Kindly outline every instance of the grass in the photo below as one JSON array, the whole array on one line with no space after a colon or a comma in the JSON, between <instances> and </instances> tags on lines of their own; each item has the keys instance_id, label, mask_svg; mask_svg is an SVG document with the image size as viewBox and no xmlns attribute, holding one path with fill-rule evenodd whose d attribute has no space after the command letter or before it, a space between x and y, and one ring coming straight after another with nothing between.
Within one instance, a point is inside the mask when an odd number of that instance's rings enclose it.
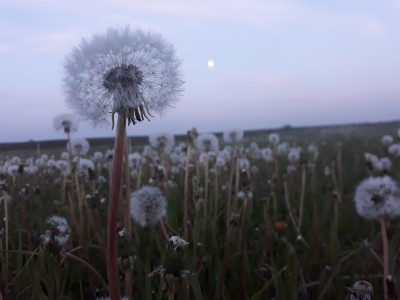
<instances>
[{"instance_id":1,"label":"grass","mask_svg":"<svg viewBox=\"0 0 400 300\"><path fill-rule=\"evenodd\" d=\"M199 153L189 151L189 164L175 163L157 148L159 159L149 157L129 183L131 192L151 181L162 190L168 201L167 215L161 224L142 228L133 221L131 231L126 235L118 237L121 294L132 293L133 299L346 299L346 288L362 278L374 285L375 295L383 295L381 230L379 222L365 220L356 213L353 200L354 189L360 181L371 174L364 161L364 152L371 152L381 157L390 155L381 145L380 139L385 133L396 137L400 122L388 123L306 128L284 128L276 130L282 141L303 148L300 160L290 163L286 156L276 156L272 162L250 157L244 150L252 141L258 142L261 148L268 146L267 134L272 131L246 132L242 150L233 151L231 159L225 166L217 166L212 159L204 166L199 161ZM97 181L100 175L109 178L108 160L97 161L98 168L89 173L77 172L77 176L64 175L58 169L41 166L35 174L18 173L11 175L4 170L2 175L3 189L1 215L9 217L3 223L4 230L0 245L1 279L0 290L4 299L100 299L108 295L106 260L106 232L109 183ZM64 216L69 222L71 229L68 243L61 247L55 241L45 244L41 236L51 229L45 220L52 215ZM398 281L400 238L399 221L395 219L387 224L389 251L389 273ZM159 266L170 265L171 255L162 227L170 235L185 236L190 244L171 258L176 269L147 276ZM58 157L65 148L51 147L51 149L11 150L2 153L2 166L15 155L25 158L45 153ZM391 157L393 165L389 175L400 180L399 158ZM318 157L312 156L306 151L310 142L318 146ZM241 159L248 159L250 164L248 171L238 167ZM107 148L108 144L95 146L88 155ZM131 146L141 151L143 145L130 138ZM124 225L122 204L119 210L120 228ZM163 175L154 171L160 164L166 171ZM190 144L190 139L182 136L178 140ZM126 185L119 196L125 200ZM330 176L324 176L327 165L331 171ZM251 167L258 167L257 173L251 171ZM172 172L171 166L176 166L178 171ZM183 204L187 190L187 205ZM287 165L292 165L292 171L288 172Z\"/></svg>"}]
</instances>

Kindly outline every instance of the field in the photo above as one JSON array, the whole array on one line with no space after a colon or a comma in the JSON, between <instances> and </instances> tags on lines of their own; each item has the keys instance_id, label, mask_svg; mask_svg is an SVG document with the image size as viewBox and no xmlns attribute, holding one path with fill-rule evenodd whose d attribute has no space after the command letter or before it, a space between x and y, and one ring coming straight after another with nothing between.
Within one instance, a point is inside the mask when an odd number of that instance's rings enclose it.
<instances>
[{"instance_id":1,"label":"field","mask_svg":"<svg viewBox=\"0 0 400 300\"><path fill-rule=\"evenodd\" d=\"M389 144L400 143L398 133L400 122L394 122L318 127L294 128L289 126L272 130L247 131L240 139L241 132L217 133L218 149L213 138L191 131L186 135L172 137L168 134L153 137L152 146L147 137L127 137L119 203L117 240L121 295L135 299L345 299L351 286L360 279L373 284L375 299L382 299L385 292L394 300L397 293L396 280L400 280L400 218L384 216L367 219L357 213L353 199L357 185L368 177L389 176L395 180L400 180L400 154L389 150ZM86 152L72 148L67 151L65 140L6 144L0 144L1 230L0 254L1 270L0 299L109 299L106 257L106 239L107 217L113 139L88 139L91 148ZM382 138L385 134L394 137L391 143L383 145ZM383 278L386 273L392 276L384 292ZM378 165L378 160L388 157L390 165ZM152 187L144 191L143 186Z\"/></svg>"}]
</instances>

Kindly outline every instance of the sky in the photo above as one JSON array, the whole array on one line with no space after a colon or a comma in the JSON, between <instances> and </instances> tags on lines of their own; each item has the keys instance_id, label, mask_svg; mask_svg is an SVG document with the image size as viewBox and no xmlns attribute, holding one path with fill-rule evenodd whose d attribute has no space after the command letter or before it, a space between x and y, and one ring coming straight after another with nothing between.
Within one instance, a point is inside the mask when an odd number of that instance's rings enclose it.
<instances>
[{"instance_id":1,"label":"sky","mask_svg":"<svg viewBox=\"0 0 400 300\"><path fill-rule=\"evenodd\" d=\"M214 132L238 128L242 130L276 128L284 126L311 126L399 120L400 106L400 0L339 0L335 1L255 0L163 0L98 0L94 1L86 0L0 0L0 97L1 101L0 142L19 142L33 140L65 139L64 133L54 130L53 119L61 113L76 113L67 107L62 85L65 74L63 67L65 57L84 38L89 38L96 33L103 33L107 28L128 26L158 33L175 46L177 58L182 62L181 68L184 90L174 108L169 108L163 116L156 116L150 120L128 128L128 135L144 135L166 131L176 134L183 133L195 126L199 132ZM110 127L94 127L83 120L73 137L106 137L116 135ZM211 69L207 63L211 59L216 64Z\"/></svg>"}]
</instances>

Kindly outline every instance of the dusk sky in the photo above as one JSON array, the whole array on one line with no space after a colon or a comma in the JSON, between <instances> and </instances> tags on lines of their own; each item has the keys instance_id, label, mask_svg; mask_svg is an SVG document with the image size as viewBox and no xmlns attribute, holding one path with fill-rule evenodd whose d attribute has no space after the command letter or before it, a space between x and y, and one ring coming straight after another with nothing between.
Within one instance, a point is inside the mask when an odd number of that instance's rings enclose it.
<instances>
[{"instance_id":1,"label":"dusk sky","mask_svg":"<svg viewBox=\"0 0 400 300\"><path fill-rule=\"evenodd\" d=\"M53 129L53 120L58 114L72 112L65 103L65 95L62 87L64 74L63 64L65 56L84 38L89 38L95 33L103 33L109 27L130 27L159 33L175 46L177 56L182 62L182 72L185 90L174 108L169 108L164 116L155 115L153 119L128 128L128 135L143 135L164 131L183 133L195 126L199 132L222 131L233 128L250 129L275 128L287 125L298 126L321 125L399 120L400 110L400 0L343 0L333 1L201 0L136 1L28 0L0 0L0 96L2 105L0 123L0 142L14 142L32 140L64 139L66 135ZM93 137L114 136L115 132L110 127L94 128L88 123L82 122L74 137ZM214 68L207 65L210 59L215 62Z\"/></svg>"}]
</instances>

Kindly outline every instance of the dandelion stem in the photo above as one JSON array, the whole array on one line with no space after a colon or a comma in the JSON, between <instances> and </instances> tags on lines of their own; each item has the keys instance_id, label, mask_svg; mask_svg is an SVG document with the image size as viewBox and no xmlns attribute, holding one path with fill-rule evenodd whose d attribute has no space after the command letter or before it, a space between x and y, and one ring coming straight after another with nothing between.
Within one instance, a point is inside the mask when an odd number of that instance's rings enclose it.
<instances>
[{"instance_id":1,"label":"dandelion stem","mask_svg":"<svg viewBox=\"0 0 400 300\"><path fill-rule=\"evenodd\" d=\"M183 214L183 225L184 239L188 241L188 208L189 188L189 164L191 148L190 143L187 147L187 151L185 167L184 188L184 193Z\"/></svg>"},{"instance_id":2,"label":"dandelion stem","mask_svg":"<svg viewBox=\"0 0 400 300\"><path fill-rule=\"evenodd\" d=\"M119 276L117 258L117 228L118 206L121 183L122 168L125 134L125 129L124 118L120 115L118 115L116 138L115 140L112 169L110 186L108 214L107 235L107 263L109 286L109 291L111 300L119 300L120 298Z\"/></svg>"},{"instance_id":3,"label":"dandelion stem","mask_svg":"<svg viewBox=\"0 0 400 300\"><path fill-rule=\"evenodd\" d=\"M388 249L388 241L386 229L386 217L382 216L380 219L381 235L382 239L383 259L383 281L384 295L383 299L387 299L388 295L388 287L386 281L389 275L389 269L388 271L389 266Z\"/></svg>"},{"instance_id":4,"label":"dandelion stem","mask_svg":"<svg viewBox=\"0 0 400 300\"><path fill-rule=\"evenodd\" d=\"M302 165L302 177L301 192L300 201L299 220L299 230L301 230L302 221L303 217L304 205L305 194L306 182L306 170L305 165Z\"/></svg>"},{"instance_id":5,"label":"dandelion stem","mask_svg":"<svg viewBox=\"0 0 400 300\"><path fill-rule=\"evenodd\" d=\"M204 194L204 219L207 219L208 205L208 192L209 182L208 184L209 176L209 156L207 151L206 155L205 170L205 171Z\"/></svg>"},{"instance_id":6,"label":"dandelion stem","mask_svg":"<svg viewBox=\"0 0 400 300\"><path fill-rule=\"evenodd\" d=\"M125 134L124 136L125 140L124 147L124 166L125 188L125 193L124 198L125 202L124 213L124 226L128 233L130 237L132 233L131 218L131 204L130 200L131 190L130 171L129 166L129 162L128 155L129 157L128 139L125 130Z\"/></svg>"},{"instance_id":7,"label":"dandelion stem","mask_svg":"<svg viewBox=\"0 0 400 300\"><path fill-rule=\"evenodd\" d=\"M8 198L5 191L3 191L4 215L4 222L5 232L4 230L5 236L5 264L4 269L3 280L8 281L8 274L9 254L9 217L8 212L9 214L8 207Z\"/></svg>"}]
</instances>

